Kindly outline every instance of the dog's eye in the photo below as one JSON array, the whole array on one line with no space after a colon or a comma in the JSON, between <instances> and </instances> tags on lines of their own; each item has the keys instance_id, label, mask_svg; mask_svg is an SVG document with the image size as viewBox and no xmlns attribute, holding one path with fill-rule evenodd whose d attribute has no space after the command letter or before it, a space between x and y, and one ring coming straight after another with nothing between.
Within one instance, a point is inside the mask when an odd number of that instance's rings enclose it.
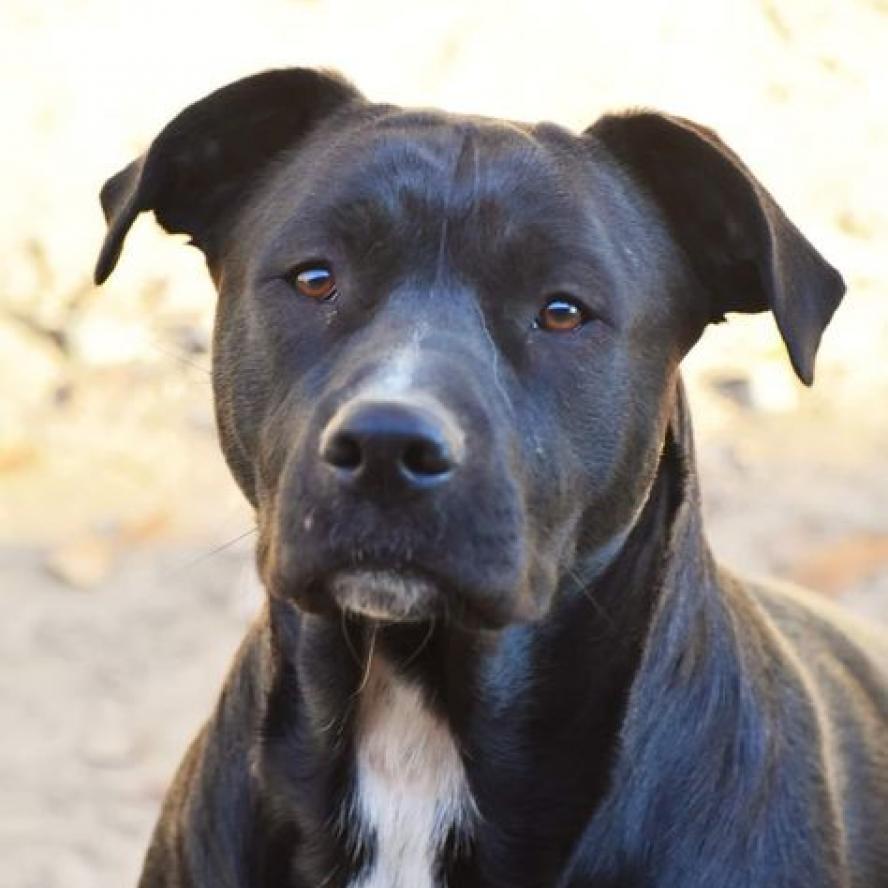
<instances>
[{"instance_id":1,"label":"dog's eye","mask_svg":"<svg viewBox=\"0 0 888 888\"><path fill-rule=\"evenodd\" d=\"M551 299L543 308L537 316L535 323L537 327L550 332L567 332L577 329L587 320L588 314L583 306L569 297L558 296Z\"/></svg>"},{"instance_id":2,"label":"dog's eye","mask_svg":"<svg viewBox=\"0 0 888 888\"><path fill-rule=\"evenodd\" d=\"M322 301L333 297L336 293L336 281L331 268L324 264L319 263L296 267L287 276L288 281L300 294L315 300Z\"/></svg>"}]
</instances>

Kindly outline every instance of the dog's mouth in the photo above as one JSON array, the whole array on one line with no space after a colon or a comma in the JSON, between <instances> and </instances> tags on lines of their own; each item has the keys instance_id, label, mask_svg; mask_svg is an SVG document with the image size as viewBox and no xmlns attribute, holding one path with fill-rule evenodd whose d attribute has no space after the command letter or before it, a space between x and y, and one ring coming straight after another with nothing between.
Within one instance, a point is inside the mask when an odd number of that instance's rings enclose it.
<instances>
[{"instance_id":1,"label":"dog's mouth","mask_svg":"<svg viewBox=\"0 0 888 888\"><path fill-rule=\"evenodd\" d=\"M441 619L466 628L500 628L512 622L533 618L535 614L524 614L515 607L516 596L503 591L463 585L458 576L438 572L431 567L393 559L361 564L337 559L333 564L315 564L313 570L300 572L281 571L281 562L274 562L268 577L268 587L272 594L289 600L306 613L333 616L343 614L378 622L393 623L417 623Z\"/></svg>"},{"instance_id":2,"label":"dog's mouth","mask_svg":"<svg viewBox=\"0 0 888 888\"><path fill-rule=\"evenodd\" d=\"M510 532L457 533L458 525L448 532L423 524L421 537L415 527L404 527L404 522L366 510L353 509L348 523L336 520L340 512L321 510L309 513L310 522L301 513L267 522L259 550L259 567L270 595L289 601L306 614L335 617L343 614L379 622L404 623L440 620L467 628L495 628L538 617L533 588L524 573L525 554L520 538ZM475 531L470 521L468 531Z\"/></svg>"},{"instance_id":3,"label":"dog's mouth","mask_svg":"<svg viewBox=\"0 0 888 888\"><path fill-rule=\"evenodd\" d=\"M430 618L438 608L440 600L438 584L429 578L412 571L398 571L387 569L361 569L342 570L335 573L328 582L329 593L342 611L378 621L397 622L417 622Z\"/></svg>"}]
</instances>

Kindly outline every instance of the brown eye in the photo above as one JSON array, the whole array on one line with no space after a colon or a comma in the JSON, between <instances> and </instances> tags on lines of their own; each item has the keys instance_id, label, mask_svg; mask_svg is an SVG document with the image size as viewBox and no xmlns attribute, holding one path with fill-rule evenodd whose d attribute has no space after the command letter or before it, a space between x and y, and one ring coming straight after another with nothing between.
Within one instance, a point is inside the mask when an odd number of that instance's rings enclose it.
<instances>
[{"instance_id":1,"label":"brown eye","mask_svg":"<svg viewBox=\"0 0 888 888\"><path fill-rule=\"evenodd\" d=\"M562 297L557 297L550 300L539 313L536 320L536 326L550 332L568 332L576 329L583 324L587 317L585 309L578 303L568 298Z\"/></svg>"},{"instance_id":2,"label":"brown eye","mask_svg":"<svg viewBox=\"0 0 888 888\"><path fill-rule=\"evenodd\" d=\"M289 280L299 293L312 299L320 301L331 298L336 292L336 282L332 271L328 266L321 264L300 267L289 274Z\"/></svg>"}]
</instances>

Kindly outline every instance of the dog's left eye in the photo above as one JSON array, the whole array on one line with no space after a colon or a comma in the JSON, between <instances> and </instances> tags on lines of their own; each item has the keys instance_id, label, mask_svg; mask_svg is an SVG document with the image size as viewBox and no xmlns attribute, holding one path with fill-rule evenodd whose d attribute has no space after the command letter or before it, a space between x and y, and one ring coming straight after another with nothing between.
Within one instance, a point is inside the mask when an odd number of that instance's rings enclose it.
<instances>
[{"instance_id":1,"label":"dog's left eye","mask_svg":"<svg viewBox=\"0 0 888 888\"><path fill-rule=\"evenodd\" d=\"M580 303L566 296L558 296L551 299L543 308L535 319L535 326L549 332L567 332L577 329L588 319L588 312Z\"/></svg>"},{"instance_id":2,"label":"dog's left eye","mask_svg":"<svg viewBox=\"0 0 888 888\"><path fill-rule=\"evenodd\" d=\"M288 273L287 280L300 294L312 299L322 301L333 297L336 293L336 281L332 270L328 265L320 263L297 267Z\"/></svg>"}]
</instances>

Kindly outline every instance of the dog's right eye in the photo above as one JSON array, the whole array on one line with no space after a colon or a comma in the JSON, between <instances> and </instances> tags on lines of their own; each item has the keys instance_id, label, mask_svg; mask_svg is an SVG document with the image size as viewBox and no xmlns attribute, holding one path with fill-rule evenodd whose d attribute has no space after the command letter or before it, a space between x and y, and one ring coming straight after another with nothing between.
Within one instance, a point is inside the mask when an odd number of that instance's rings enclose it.
<instances>
[{"instance_id":1,"label":"dog's right eye","mask_svg":"<svg viewBox=\"0 0 888 888\"><path fill-rule=\"evenodd\" d=\"M323 301L331 298L337 293L336 282L332 269L328 265L321 263L315 263L308 265L298 266L285 275L289 283L302 295L317 301Z\"/></svg>"},{"instance_id":2,"label":"dog's right eye","mask_svg":"<svg viewBox=\"0 0 888 888\"><path fill-rule=\"evenodd\" d=\"M578 328L588 319L588 312L582 304L567 296L556 296L549 301L540 312L535 320L535 326L548 332L569 332Z\"/></svg>"}]
</instances>

